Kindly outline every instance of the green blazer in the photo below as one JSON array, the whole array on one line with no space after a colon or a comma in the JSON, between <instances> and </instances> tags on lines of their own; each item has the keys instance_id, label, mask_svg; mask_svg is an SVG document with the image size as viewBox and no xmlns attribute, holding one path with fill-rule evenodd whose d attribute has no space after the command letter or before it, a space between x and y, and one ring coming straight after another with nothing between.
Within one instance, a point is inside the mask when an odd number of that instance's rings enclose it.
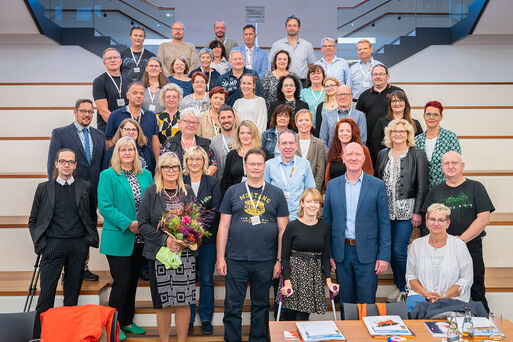
<instances>
[{"instance_id":1,"label":"green blazer","mask_svg":"<svg viewBox=\"0 0 513 342\"><path fill-rule=\"evenodd\" d=\"M131 187L124 173L118 174L111 168L101 171L98 187L98 207L100 212L104 219L103 227L101 236L100 253L113 256L130 256L133 251L135 234L127 228L132 222L137 220L137 216L134 197ZM141 195L143 195L147 187L153 184L153 179L151 173L144 168L142 173L137 176L141 189Z\"/></svg>"}]
</instances>

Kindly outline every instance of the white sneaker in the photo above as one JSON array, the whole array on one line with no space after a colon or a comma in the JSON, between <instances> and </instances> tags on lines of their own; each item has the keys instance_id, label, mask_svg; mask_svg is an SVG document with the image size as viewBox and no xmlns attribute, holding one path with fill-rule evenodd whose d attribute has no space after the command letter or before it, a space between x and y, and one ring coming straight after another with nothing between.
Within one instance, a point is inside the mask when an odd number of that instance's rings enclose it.
<instances>
[{"instance_id":1,"label":"white sneaker","mask_svg":"<svg viewBox=\"0 0 513 342\"><path fill-rule=\"evenodd\" d=\"M404 292L400 292L398 296L396 301L399 302L405 302L407 297L407 293L403 291Z\"/></svg>"},{"instance_id":2,"label":"white sneaker","mask_svg":"<svg viewBox=\"0 0 513 342\"><path fill-rule=\"evenodd\" d=\"M392 294L390 294L387 298L387 302L389 303L396 302L401 292L400 291L397 287Z\"/></svg>"}]
</instances>

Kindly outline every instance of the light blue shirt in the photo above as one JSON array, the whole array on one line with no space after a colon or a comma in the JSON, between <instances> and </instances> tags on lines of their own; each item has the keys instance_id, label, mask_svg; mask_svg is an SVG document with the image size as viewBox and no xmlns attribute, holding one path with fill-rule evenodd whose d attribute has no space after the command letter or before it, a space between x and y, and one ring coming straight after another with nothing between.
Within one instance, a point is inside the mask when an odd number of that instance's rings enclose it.
<instances>
[{"instance_id":1,"label":"light blue shirt","mask_svg":"<svg viewBox=\"0 0 513 342\"><path fill-rule=\"evenodd\" d=\"M350 107L347 111L340 112L338 106L331 111L323 109L322 114L322 121L320 131L319 138L325 142L327 151L331 145L333 139L335 127L339 120L346 117L351 119L356 122L358 126L360 131L361 143L365 145L367 138L367 124L365 114L357 109Z\"/></svg>"},{"instance_id":2,"label":"light blue shirt","mask_svg":"<svg viewBox=\"0 0 513 342\"><path fill-rule=\"evenodd\" d=\"M309 88L305 88L301 89L300 95L300 99L308 104L310 112L312 112L313 116L313 124L315 127L316 123L316 114L317 106L324 101L325 93L324 87L320 92L314 91L313 91L311 87Z\"/></svg>"},{"instance_id":3,"label":"light blue shirt","mask_svg":"<svg viewBox=\"0 0 513 342\"><path fill-rule=\"evenodd\" d=\"M350 87L353 95L353 99L357 100L362 92L369 88L373 86L372 77L371 78L372 69L374 66L382 64L382 63L372 58L366 63L362 63L361 60L351 65L348 79L346 85Z\"/></svg>"},{"instance_id":4,"label":"light blue shirt","mask_svg":"<svg viewBox=\"0 0 513 342\"><path fill-rule=\"evenodd\" d=\"M89 134L88 133L89 141L89 150L91 158L92 158L93 152L93 144L90 126L84 127L80 125L75 121L73 123L78 133L79 137L85 152L85 140L84 129L87 129Z\"/></svg>"},{"instance_id":5,"label":"light blue shirt","mask_svg":"<svg viewBox=\"0 0 513 342\"><path fill-rule=\"evenodd\" d=\"M347 62L342 58L335 56L331 63L327 63L324 58L324 57L317 61L314 65L320 65L324 70L327 77L333 77L337 78L342 85L347 84L348 79L350 70Z\"/></svg>"},{"instance_id":6,"label":"light blue shirt","mask_svg":"<svg viewBox=\"0 0 513 342\"><path fill-rule=\"evenodd\" d=\"M309 187L314 188L316 187L315 181L313 175L309 161L296 155L293 160L286 164L283 161L281 155L267 161L264 174L264 180L269 183L283 189L284 193L288 192L289 194L287 201L289 212L289 222L298 218L297 213L300 208L299 203L304 190Z\"/></svg>"},{"instance_id":7,"label":"light blue shirt","mask_svg":"<svg viewBox=\"0 0 513 342\"><path fill-rule=\"evenodd\" d=\"M286 37L273 43L269 56L268 64L271 65L275 55L278 51L283 50L287 51L291 57L291 61L289 69L289 72L294 73L301 79L306 79L308 71L308 64L314 64L316 60L316 57L311 43L303 39L299 38L297 43L294 48L288 41Z\"/></svg>"},{"instance_id":8,"label":"light blue shirt","mask_svg":"<svg viewBox=\"0 0 513 342\"><path fill-rule=\"evenodd\" d=\"M345 238L353 240L355 239L355 233L356 213L360 194L362 183L363 175L363 171L361 171L361 174L357 181L354 183L349 182L346 177L346 174L344 174L345 184L346 213L346 225Z\"/></svg>"}]
</instances>

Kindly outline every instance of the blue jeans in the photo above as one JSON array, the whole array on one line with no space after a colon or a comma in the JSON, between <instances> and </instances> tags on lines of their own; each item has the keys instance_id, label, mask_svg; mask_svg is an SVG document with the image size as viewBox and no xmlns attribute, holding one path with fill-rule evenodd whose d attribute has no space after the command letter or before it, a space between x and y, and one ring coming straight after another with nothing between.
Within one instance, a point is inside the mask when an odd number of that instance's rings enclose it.
<instances>
[{"instance_id":1,"label":"blue jeans","mask_svg":"<svg viewBox=\"0 0 513 342\"><path fill-rule=\"evenodd\" d=\"M269 339L268 327L269 315L269 293L275 260L267 261L242 261L227 259L226 292L224 307L224 316L223 320L224 328L224 340L228 342L240 342L242 339L242 313L243 305L246 294L248 283L250 283L251 311L251 320L249 337L249 341L254 342L267 342Z\"/></svg>"},{"instance_id":2,"label":"blue jeans","mask_svg":"<svg viewBox=\"0 0 513 342\"><path fill-rule=\"evenodd\" d=\"M406 282L405 278L407 258L407 249L412 230L411 220L391 220L391 237L392 241L391 256L391 265L393 272L394 282L401 292L405 291Z\"/></svg>"},{"instance_id":3,"label":"blue jeans","mask_svg":"<svg viewBox=\"0 0 513 342\"><path fill-rule=\"evenodd\" d=\"M408 296L406 300L406 308L408 313L410 313L418 304L423 302L427 302L426 298L420 295L411 295L413 296Z\"/></svg>"},{"instance_id":4,"label":"blue jeans","mask_svg":"<svg viewBox=\"0 0 513 342\"><path fill-rule=\"evenodd\" d=\"M355 245L346 244L344 252L344 261L336 263L336 273L340 286L340 296L341 308L343 303L365 303L370 304L375 303L378 280L378 278L375 272L375 262L367 263L360 263L357 257ZM343 317L343 310L341 310L341 314Z\"/></svg>"},{"instance_id":5,"label":"blue jeans","mask_svg":"<svg viewBox=\"0 0 513 342\"><path fill-rule=\"evenodd\" d=\"M200 290L198 310L201 322L205 322L206 321L211 322L213 317L214 307L214 286L213 275L215 267L216 257L216 242L202 244L199 249L199 254L196 260L197 260L199 277ZM191 314L190 323L194 323L196 314L196 304L191 304L190 309Z\"/></svg>"}]
</instances>

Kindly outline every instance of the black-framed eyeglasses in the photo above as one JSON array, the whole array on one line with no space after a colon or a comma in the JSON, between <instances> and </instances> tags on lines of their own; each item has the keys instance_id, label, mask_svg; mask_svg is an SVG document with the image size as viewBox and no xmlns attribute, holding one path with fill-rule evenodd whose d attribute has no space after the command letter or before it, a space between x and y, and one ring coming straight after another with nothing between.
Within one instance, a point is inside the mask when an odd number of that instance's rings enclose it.
<instances>
[{"instance_id":1,"label":"black-framed eyeglasses","mask_svg":"<svg viewBox=\"0 0 513 342\"><path fill-rule=\"evenodd\" d=\"M171 171L176 172L178 172L180 170L180 166L178 165L172 165L170 166L163 166L161 167L162 171L167 172Z\"/></svg>"},{"instance_id":2,"label":"black-framed eyeglasses","mask_svg":"<svg viewBox=\"0 0 513 342\"><path fill-rule=\"evenodd\" d=\"M58 162L60 165L73 165L77 162L75 160L71 160L59 159Z\"/></svg>"}]
</instances>

